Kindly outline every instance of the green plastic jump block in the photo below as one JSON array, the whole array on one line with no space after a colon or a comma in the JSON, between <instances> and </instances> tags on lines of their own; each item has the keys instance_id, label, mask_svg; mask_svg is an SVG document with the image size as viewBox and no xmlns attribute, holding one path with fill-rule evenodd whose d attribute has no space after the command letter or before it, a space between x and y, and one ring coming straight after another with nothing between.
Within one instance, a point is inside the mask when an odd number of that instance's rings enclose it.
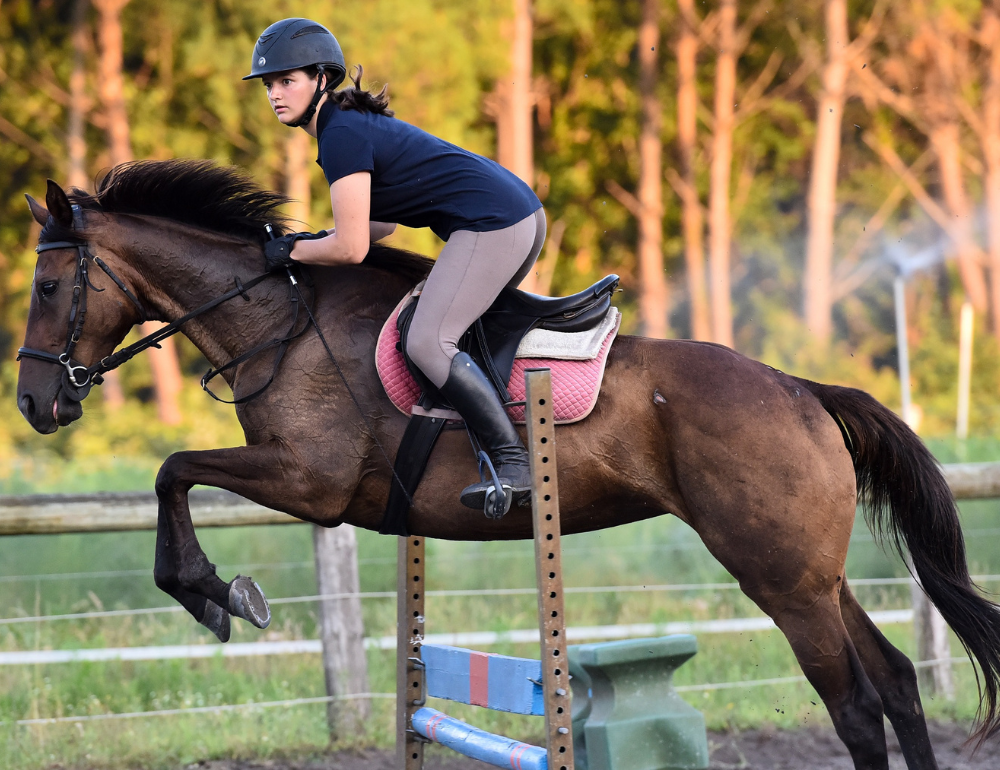
<instances>
[{"instance_id":1,"label":"green plastic jump block","mask_svg":"<svg viewBox=\"0 0 1000 770\"><path fill-rule=\"evenodd\" d=\"M664 637L569 646L569 654L572 694L575 770L703 770L708 767L707 735L703 715L682 699L672 686L673 671L697 653L697 642L693 635L673 635Z\"/></svg>"}]
</instances>

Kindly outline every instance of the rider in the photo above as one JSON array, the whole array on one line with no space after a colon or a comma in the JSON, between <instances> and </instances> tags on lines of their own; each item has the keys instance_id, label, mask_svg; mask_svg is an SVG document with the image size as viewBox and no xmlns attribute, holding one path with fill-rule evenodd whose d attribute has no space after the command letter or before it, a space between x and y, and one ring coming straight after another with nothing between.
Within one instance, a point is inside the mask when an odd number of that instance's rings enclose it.
<instances>
[{"instance_id":1,"label":"rider","mask_svg":"<svg viewBox=\"0 0 1000 770\"><path fill-rule=\"evenodd\" d=\"M527 452L489 379L468 354L458 351L458 339L492 303L504 286L517 286L533 266L545 239L545 219L539 199L525 183L495 162L444 141L392 116L385 87L377 94L360 89L361 66L349 87L336 91L346 74L345 59L336 38L323 26L309 19L291 18L274 23L262 33L254 48L251 73L243 79L261 78L278 121L289 127L301 127L319 142L319 163L329 184L335 229L328 234L291 233L267 244L268 268L273 269L294 263L336 265L361 263L371 243L391 234L398 223L411 227L428 227L446 243L428 277L410 326L406 349L408 357L461 414L490 455L501 484L512 492L514 503L523 502L531 491ZM461 502L482 510L491 482L479 482L462 491Z\"/></svg>"}]
</instances>

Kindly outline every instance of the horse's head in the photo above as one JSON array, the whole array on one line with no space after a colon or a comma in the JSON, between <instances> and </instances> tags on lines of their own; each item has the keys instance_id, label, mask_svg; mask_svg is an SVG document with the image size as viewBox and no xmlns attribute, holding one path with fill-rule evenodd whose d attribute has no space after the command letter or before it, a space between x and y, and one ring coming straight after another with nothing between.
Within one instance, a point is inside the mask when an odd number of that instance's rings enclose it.
<instances>
[{"instance_id":1,"label":"horse's head","mask_svg":"<svg viewBox=\"0 0 1000 770\"><path fill-rule=\"evenodd\" d=\"M88 228L84 231L84 210L73 206L60 186L49 179L45 208L28 195L28 201L33 217L42 227L37 250L38 258L34 275L24 346L19 351L20 367L17 392L19 410L39 433L50 433L82 417L82 400L99 380L87 368L110 354L141 316L141 306L116 288L109 265L122 266L113 235L115 229L99 211L86 211ZM102 270L92 269L96 263Z\"/></svg>"}]
</instances>

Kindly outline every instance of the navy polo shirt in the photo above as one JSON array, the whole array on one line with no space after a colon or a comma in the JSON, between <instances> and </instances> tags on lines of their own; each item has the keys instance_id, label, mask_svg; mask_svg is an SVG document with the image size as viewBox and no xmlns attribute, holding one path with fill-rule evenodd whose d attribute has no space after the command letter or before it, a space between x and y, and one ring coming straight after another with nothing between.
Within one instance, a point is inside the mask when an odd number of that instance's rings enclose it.
<instances>
[{"instance_id":1,"label":"navy polo shirt","mask_svg":"<svg viewBox=\"0 0 1000 770\"><path fill-rule=\"evenodd\" d=\"M317 123L319 154L317 160L330 184L353 173L366 171L371 173L371 220L417 228L428 227L444 241L456 230L483 232L509 227L535 212L542 206L534 192L514 174L493 161L449 143L397 118L350 109L344 110L327 102L320 111Z\"/></svg>"}]
</instances>

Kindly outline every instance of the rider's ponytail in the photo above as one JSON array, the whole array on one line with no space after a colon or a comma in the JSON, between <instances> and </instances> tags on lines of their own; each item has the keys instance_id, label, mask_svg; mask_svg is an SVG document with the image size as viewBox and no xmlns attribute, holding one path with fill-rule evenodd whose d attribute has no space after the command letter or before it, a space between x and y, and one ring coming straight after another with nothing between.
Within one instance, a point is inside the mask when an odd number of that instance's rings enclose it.
<instances>
[{"instance_id":1,"label":"rider's ponytail","mask_svg":"<svg viewBox=\"0 0 1000 770\"><path fill-rule=\"evenodd\" d=\"M376 93L361 88L361 79L364 67L357 64L349 78L353 85L337 91L333 85L327 88L328 99L342 110L353 110L391 116L395 113L389 108L388 86L384 85L380 91ZM307 73L312 77L316 77L319 73L313 68L306 68Z\"/></svg>"}]
</instances>

